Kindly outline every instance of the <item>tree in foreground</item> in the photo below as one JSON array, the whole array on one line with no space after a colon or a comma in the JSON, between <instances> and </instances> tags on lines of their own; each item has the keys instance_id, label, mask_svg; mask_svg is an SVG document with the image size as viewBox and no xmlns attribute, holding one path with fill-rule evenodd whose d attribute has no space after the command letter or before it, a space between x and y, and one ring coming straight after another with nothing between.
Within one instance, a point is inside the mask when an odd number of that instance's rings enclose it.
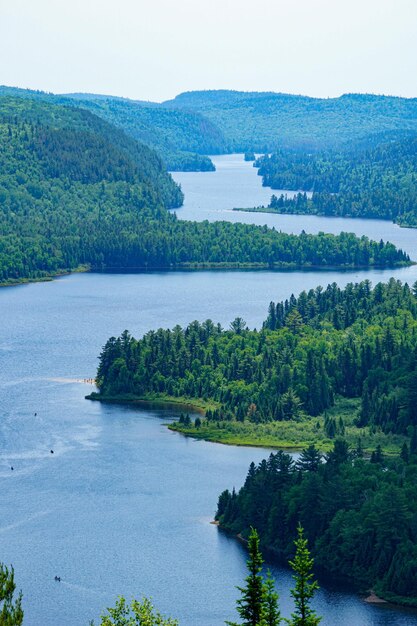
<instances>
[{"instance_id":1,"label":"tree in foreground","mask_svg":"<svg viewBox=\"0 0 417 626\"><path fill-rule=\"evenodd\" d=\"M155 610L150 600L145 598L141 601L133 600L130 606L122 595L117 600L115 608L107 608L107 614L101 617L100 626L178 626L177 620L163 617L159 612Z\"/></svg>"},{"instance_id":2,"label":"tree in foreground","mask_svg":"<svg viewBox=\"0 0 417 626\"><path fill-rule=\"evenodd\" d=\"M268 569L264 587L264 622L265 626L278 626L282 623L281 615L278 604L279 595L275 590L274 581L270 571Z\"/></svg>"},{"instance_id":3,"label":"tree in foreground","mask_svg":"<svg viewBox=\"0 0 417 626\"><path fill-rule=\"evenodd\" d=\"M242 620L241 626L263 626L266 624L265 619L265 601L266 591L262 574L261 574L263 562L262 556L259 547L259 537L256 530L252 528L248 540L249 558L247 562L247 566L249 573L246 579L246 587L236 587L240 591L242 597L237 600L237 610ZM225 622L229 626L240 626L233 622Z\"/></svg>"},{"instance_id":4,"label":"tree in foreground","mask_svg":"<svg viewBox=\"0 0 417 626\"><path fill-rule=\"evenodd\" d=\"M321 620L311 608L310 603L316 591L319 587L317 581L312 580L313 576L312 569L314 562L310 555L307 543L307 539L304 536L303 528L299 524L298 529L298 536L295 542L296 551L294 559L295 560L288 562L295 573L294 578L296 582L295 587L291 592L295 603L295 611L288 622L289 626L317 626Z\"/></svg>"},{"instance_id":5,"label":"tree in foreground","mask_svg":"<svg viewBox=\"0 0 417 626\"><path fill-rule=\"evenodd\" d=\"M15 601L13 597L16 587L14 580L14 570L12 566L9 570L5 565L0 564L0 626L19 626L23 623L22 596L21 591Z\"/></svg>"}]
</instances>

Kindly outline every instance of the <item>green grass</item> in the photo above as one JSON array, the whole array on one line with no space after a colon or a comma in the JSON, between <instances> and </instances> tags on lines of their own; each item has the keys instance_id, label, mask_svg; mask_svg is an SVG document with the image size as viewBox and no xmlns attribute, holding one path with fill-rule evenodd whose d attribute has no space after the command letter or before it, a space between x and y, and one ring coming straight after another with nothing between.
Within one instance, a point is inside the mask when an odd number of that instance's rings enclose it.
<instances>
[{"instance_id":1,"label":"green grass","mask_svg":"<svg viewBox=\"0 0 417 626\"><path fill-rule=\"evenodd\" d=\"M220 422L208 422L204 419L200 428L194 426L186 427L177 422L168 426L170 429L192 437L230 445L251 446L297 450L301 450L312 444L324 452L331 450L335 441L327 436L324 427L324 414L316 418L306 417L298 421L272 422L265 424L256 424L249 422L226 421ZM360 404L360 400L356 398L352 399L338 398L334 407L327 411L328 418L334 418L338 423L340 416L343 420L345 428L344 437L352 448L356 448L360 439L365 453L370 454L379 444L386 455L393 455L399 452L406 437L399 435L385 434L381 431L371 432L370 428L357 428L354 423Z\"/></svg>"}]
</instances>

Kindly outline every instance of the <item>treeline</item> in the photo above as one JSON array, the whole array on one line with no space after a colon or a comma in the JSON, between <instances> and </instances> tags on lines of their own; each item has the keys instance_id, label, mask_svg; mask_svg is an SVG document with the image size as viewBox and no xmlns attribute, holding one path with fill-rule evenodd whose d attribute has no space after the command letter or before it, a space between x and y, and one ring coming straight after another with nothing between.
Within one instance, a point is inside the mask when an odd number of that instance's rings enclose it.
<instances>
[{"instance_id":1,"label":"treeline","mask_svg":"<svg viewBox=\"0 0 417 626\"><path fill-rule=\"evenodd\" d=\"M292 236L257 226L226 223L196 223L179 221L165 209L180 206L184 196L155 153L89 112L28 99L2 97L0 103L0 281L5 283L38 278L84 266L97 270L116 269L138 269L221 266L294 267L333 265L340 266L396 265L408 262L407 256L390 244L383 245L349 235Z\"/></svg>"},{"instance_id":2,"label":"treeline","mask_svg":"<svg viewBox=\"0 0 417 626\"><path fill-rule=\"evenodd\" d=\"M172 330L149 331L142 339L136 340L126 331L118 339L111 337L102 350L96 381L102 398L125 394L203 399L218 408L208 410L202 423L215 425L225 421L255 424L283 421L301 421L323 413L333 405L336 396L362 399L355 425L384 432L411 435L417 421L417 299L410 287L392 279L388 284L379 284L372 290L368 280L341 290L336 284L302 293L276 305L271 303L267 319L260 331L246 329L245 321L237 317L227 331L209 320L203 323L193 322L183 329L178 326ZM324 420L326 431L330 439L343 430L343 425Z\"/></svg>"},{"instance_id":3,"label":"treeline","mask_svg":"<svg viewBox=\"0 0 417 626\"><path fill-rule=\"evenodd\" d=\"M272 196L270 207L282 213L306 213L324 215L390 219L404 226L417 226L417 139L414 137L381 144L371 149L346 152L331 152L311 153L282 150L270 156L264 156L257 161L264 185L277 189L289 189L313 192L312 198L308 200L305 194L299 194L294 198Z\"/></svg>"},{"instance_id":4,"label":"treeline","mask_svg":"<svg viewBox=\"0 0 417 626\"><path fill-rule=\"evenodd\" d=\"M228 530L248 536L250 526L256 526L261 537L261 545L282 560L286 560L291 550L293 537L299 522L303 525L318 568L334 579L349 581L364 591L371 588L387 599L417 606L417 536L416 532L417 504L415 485L417 478L417 433L411 441L411 451L405 444L400 457L387 459L377 450L372 454L371 461L363 459L360 444L356 450L349 449L344 440L337 440L332 451L324 457L312 446L305 450L296 462L288 454L277 452L256 466L252 462L243 487L238 492L225 490L219 497L216 519Z\"/></svg>"}]
</instances>

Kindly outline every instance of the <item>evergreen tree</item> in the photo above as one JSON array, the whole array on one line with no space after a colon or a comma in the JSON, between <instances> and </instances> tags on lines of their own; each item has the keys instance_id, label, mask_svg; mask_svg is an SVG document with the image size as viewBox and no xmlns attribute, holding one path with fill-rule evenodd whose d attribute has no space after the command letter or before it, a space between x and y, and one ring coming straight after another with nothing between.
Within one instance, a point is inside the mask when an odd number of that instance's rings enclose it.
<instances>
[{"instance_id":1,"label":"evergreen tree","mask_svg":"<svg viewBox=\"0 0 417 626\"><path fill-rule=\"evenodd\" d=\"M318 583L313 578L312 568L314 562L310 555L307 543L307 539L304 538L304 531L300 524L298 527L298 536L295 541L296 551L294 559L295 560L288 562L295 573L294 578L296 582L295 588L291 592L295 602L296 609L288 622L289 626L317 626L321 620L311 608L310 604L315 592L318 588Z\"/></svg>"},{"instance_id":2,"label":"evergreen tree","mask_svg":"<svg viewBox=\"0 0 417 626\"><path fill-rule=\"evenodd\" d=\"M22 596L21 592L14 601L13 597L16 587L14 580L14 570L12 566L10 570L4 565L0 563L0 624L6 626L19 626L23 623Z\"/></svg>"},{"instance_id":3,"label":"evergreen tree","mask_svg":"<svg viewBox=\"0 0 417 626\"><path fill-rule=\"evenodd\" d=\"M279 626L282 622L281 614L279 609L278 602L279 597L277 592L275 591L274 582L270 570L267 570L267 576L265 582L265 592L264 599L265 611L264 622L265 626Z\"/></svg>"},{"instance_id":4,"label":"evergreen tree","mask_svg":"<svg viewBox=\"0 0 417 626\"><path fill-rule=\"evenodd\" d=\"M320 466L322 462L322 454L317 449L314 445L310 445L310 446L302 451L299 458L296 463L297 469L304 471L309 471L313 472L317 471Z\"/></svg>"},{"instance_id":5,"label":"evergreen tree","mask_svg":"<svg viewBox=\"0 0 417 626\"><path fill-rule=\"evenodd\" d=\"M265 606L266 590L261 572L263 561L259 546L259 537L257 531L252 527L248 542L249 556L247 563L249 574L246 579L247 587L237 587L242 596L237 602L237 610L242 620L241 625L231 622L225 622L229 626L265 626Z\"/></svg>"},{"instance_id":6,"label":"evergreen tree","mask_svg":"<svg viewBox=\"0 0 417 626\"><path fill-rule=\"evenodd\" d=\"M408 464L409 460L409 450L406 442L404 442L404 443L401 450L400 456L404 463Z\"/></svg>"},{"instance_id":7,"label":"evergreen tree","mask_svg":"<svg viewBox=\"0 0 417 626\"><path fill-rule=\"evenodd\" d=\"M101 617L100 626L178 626L178 621L171 618L165 618L157 611L154 608L151 601L146 597L141 601L133 600L129 606L124 597L120 596L117 600L115 607L107 609L107 613ZM92 621L91 626L95 626Z\"/></svg>"},{"instance_id":8,"label":"evergreen tree","mask_svg":"<svg viewBox=\"0 0 417 626\"><path fill-rule=\"evenodd\" d=\"M415 426L414 425L412 432L410 443L410 455L416 455L417 453L417 427Z\"/></svg>"}]
</instances>

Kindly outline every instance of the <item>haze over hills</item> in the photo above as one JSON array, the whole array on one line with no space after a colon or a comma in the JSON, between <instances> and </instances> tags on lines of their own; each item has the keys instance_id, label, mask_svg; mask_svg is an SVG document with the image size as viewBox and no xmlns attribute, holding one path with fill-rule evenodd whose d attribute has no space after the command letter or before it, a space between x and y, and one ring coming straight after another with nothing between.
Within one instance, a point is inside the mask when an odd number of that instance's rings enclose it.
<instances>
[{"instance_id":1,"label":"haze over hills","mask_svg":"<svg viewBox=\"0 0 417 626\"><path fill-rule=\"evenodd\" d=\"M385 135L417 134L417 99L363 94L346 94L337 98L324 99L270 92L242 92L227 90L197 91L181 93L173 99L162 103L134 100L121 97L87 93L59 94L2 86L0 96L7 95L50 100L56 103L87 109L125 131L128 135L156 149L170 170L201 171L215 169L207 155L240 151L272 152L279 148L318 150L325 149L350 149L353 142L364 146L378 144Z\"/></svg>"},{"instance_id":2,"label":"haze over hills","mask_svg":"<svg viewBox=\"0 0 417 626\"><path fill-rule=\"evenodd\" d=\"M348 142L360 140L382 132L411 130L417 133L417 97L412 99L364 94L346 94L336 98L321 99L303 96L269 92L244 92L225 90L193 91L180 94L172 100L164 102L164 106L200 113L209 118L223 133L231 149L237 151L252 150L262 152L272 151L280 147L317 149L339 147Z\"/></svg>"}]
</instances>

